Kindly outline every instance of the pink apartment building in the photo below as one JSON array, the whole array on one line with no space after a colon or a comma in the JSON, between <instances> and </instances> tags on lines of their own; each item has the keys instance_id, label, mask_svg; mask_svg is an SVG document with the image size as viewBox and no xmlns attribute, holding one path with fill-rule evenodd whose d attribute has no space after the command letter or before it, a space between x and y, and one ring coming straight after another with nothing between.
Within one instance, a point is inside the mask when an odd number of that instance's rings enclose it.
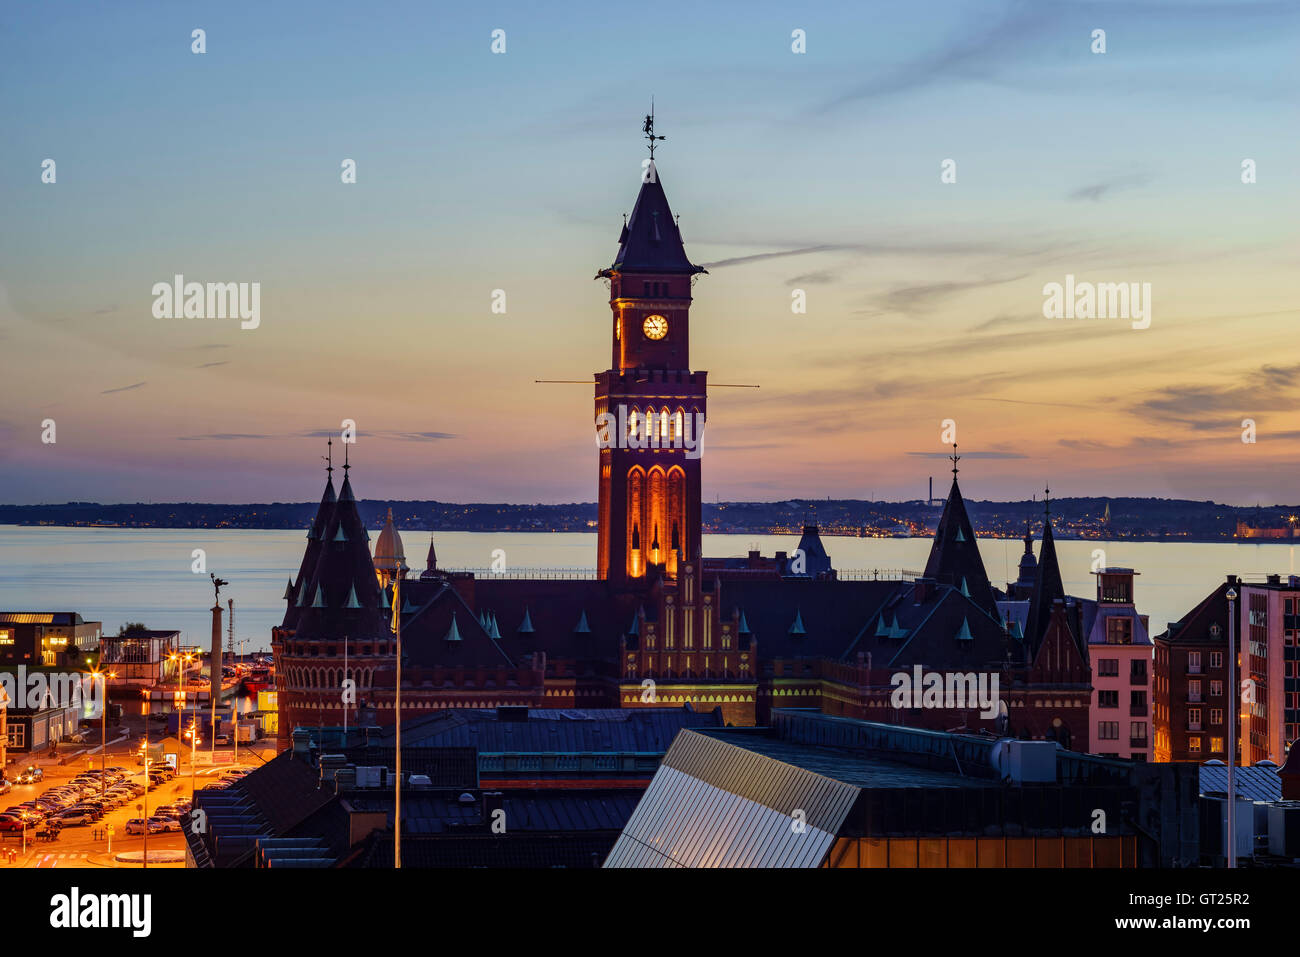
<instances>
[{"instance_id":1,"label":"pink apartment building","mask_svg":"<svg viewBox=\"0 0 1300 957\"><path fill-rule=\"evenodd\" d=\"M1149 636L1147 616L1137 614L1134 602L1135 570L1128 568L1108 567L1097 571L1097 611L1087 638L1093 687L1090 711L1091 752L1140 761L1150 761L1152 748L1152 702L1153 644Z\"/></svg>"}]
</instances>

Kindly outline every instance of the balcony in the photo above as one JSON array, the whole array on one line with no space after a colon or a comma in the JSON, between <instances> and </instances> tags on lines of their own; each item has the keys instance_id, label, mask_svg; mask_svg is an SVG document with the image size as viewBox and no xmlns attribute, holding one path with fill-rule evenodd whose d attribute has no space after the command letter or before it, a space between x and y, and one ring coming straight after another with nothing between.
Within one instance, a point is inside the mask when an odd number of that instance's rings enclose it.
<instances>
[{"instance_id":1,"label":"balcony","mask_svg":"<svg viewBox=\"0 0 1300 957\"><path fill-rule=\"evenodd\" d=\"M1131 705L1129 711L1131 717L1145 717L1147 714L1147 709L1145 705L1138 706L1136 705Z\"/></svg>"},{"instance_id":2,"label":"balcony","mask_svg":"<svg viewBox=\"0 0 1300 957\"><path fill-rule=\"evenodd\" d=\"M1145 738L1130 738L1130 748L1144 750L1148 748L1149 744L1149 739Z\"/></svg>"},{"instance_id":3,"label":"balcony","mask_svg":"<svg viewBox=\"0 0 1300 957\"><path fill-rule=\"evenodd\" d=\"M1189 721L1186 730L1189 732L1194 732L1198 733L1204 730L1201 722L1193 722Z\"/></svg>"},{"instance_id":4,"label":"balcony","mask_svg":"<svg viewBox=\"0 0 1300 957\"><path fill-rule=\"evenodd\" d=\"M1131 673L1130 678L1130 685L1145 686L1148 684L1148 675L1145 671L1141 673Z\"/></svg>"}]
</instances>

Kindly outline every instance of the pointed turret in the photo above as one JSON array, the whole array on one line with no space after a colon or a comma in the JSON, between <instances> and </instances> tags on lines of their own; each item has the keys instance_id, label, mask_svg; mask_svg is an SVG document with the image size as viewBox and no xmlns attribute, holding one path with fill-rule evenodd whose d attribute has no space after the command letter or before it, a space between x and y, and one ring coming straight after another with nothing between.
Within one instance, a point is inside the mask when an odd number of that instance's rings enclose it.
<instances>
[{"instance_id":1,"label":"pointed turret","mask_svg":"<svg viewBox=\"0 0 1300 957\"><path fill-rule=\"evenodd\" d=\"M1033 541L1029 523L1027 520L1024 541L1025 549L1019 564L1019 574L1016 584L1020 586L1031 587L1037 576L1037 570L1038 564L1033 551Z\"/></svg>"},{"instance_id":2,"label":"pointed turret","mask_svg":"<svg viewBox=\"0 0 1300 957\"><path fill-rule=\"evenodd\" d=\"M680 231L669 206L658 171L652 161L647 169L630 217L620 235L620 248L611 267L597 274L605 277L612 272L680 273L690 275L707 272L704 268L691 263L686 254Z\"/></svg>"},{"instance_id":3,"label":"pointed turret","mask_svg":"<svg viewBox=\"0 0 1300 957\"><path fill-rule=\"evenodd\" d=\"M924 574L925 577L961 590L978 606L994 618L998 617L994 595L983 564L957 479L956 456L954 444L954 479L936 533Z\"/></svg>"},{"instance_id":4,"label":"pointed turret","mask_svg":"<svg viewBox=\"0 0 1300 957\"><path fill-rule=\"evenodd\" d=\"M787 574L792 577L804 577L815 578L829 573L832 569L831 561L820 538L819 527L815 522L807 522L803 525L801 538L798 544L795 557L791 558L787 567Z\"/></svg>"},{"instance_id":5,"label":"pointed turret","mask_svg":"<svg viewBox=\"0 0 1300 957\"><path fill-rule=\"evenodd\" d=\"M310 593L313 597L312 607L304 609L297 626L299 636L310 639L337 639L349 634L353 640L387 634L387 621L380 609L381 595L363 523L358 513L350 479L345 476L336 504L322 535L319 556L310 579Z\"/></svg>"},{"instance_id":6,"label":"pointed turret","mask_svg":"<svg viewBox=\"0 0 1300 957\"><path fill-rule=\"evenodd\" d=\"M375 543L373 565L383 584L400 570L406 567L402 540L393 520L391 506L387 511L385 523Z\"/></svg>"},{"instance_id":7,"label":"pointed turret","mask_svg":"<svg viewBox=\"0 0 1300 957\"><path fill-rule=\"evenodd\" d=\"M307 543L297 576L285 596L288 602L282 628L296 628L302 608L307 604L306 589L309 585L320 556L324 535L336 505L336 495L332 482L332 467L328 470L327 483L317 510L307 532Z\"/></svg>"},{"instance_id":8,"label":"pointed turret","mask_svg":"<svg viewBox=\"0 0 1300 957\"><path fill-rule=\"evenodd\" d=\"M1050 624L1053 604L1057 600L1066 598L1055 551L1049 500L1045 502L1044 525L1036 575L1033 588L1030 595L1030 603L1025 626L1025 635L1031 655L1036 652Z\"/></svg>"}]
</instances>

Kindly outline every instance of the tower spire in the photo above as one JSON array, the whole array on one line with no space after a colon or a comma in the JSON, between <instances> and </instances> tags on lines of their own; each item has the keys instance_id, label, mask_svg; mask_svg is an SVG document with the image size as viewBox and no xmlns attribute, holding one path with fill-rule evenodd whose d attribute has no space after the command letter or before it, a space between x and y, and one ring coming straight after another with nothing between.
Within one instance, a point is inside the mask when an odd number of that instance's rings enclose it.
<instances>
[{"instance_id":1,"label":"tower spire","mask_svg":"<svg viewBox=\"0 0 1300 957\"><path fill-rule=\"evenodd\" d=\"M327 456L325 457L327 462L327 474L331 479L333 470L332 461L332 437L331 435L327 441Z\"/></svg>"},{"instance_id":2,"label":"tower spire","mask_svg":"<svg viewBox=\"0 0 1300 957\"><path fill-rule=\"evenodd\" d=\"M954 476L954 482L956 480L959 469L958 468L958 464L960 457L957 453L957 445L954 441L952 448L953 448L953 453L950 457L953 463L952 471Z\"/></svg>"},{"instance_id":3,"label":"tower spire","mask_svg":"<svg viewBox=\"0 0 1300 957\"><path fill-rule=\"evenodd\" d=\"M650 113L645 116L643 127L643 134L649 142L649 153L651 161L653 161L656 145L656 141L663 141L666 137L662 135L655 135L654 130L654 101L652 96L652 105Z\"/></svg>"}]
</instances>

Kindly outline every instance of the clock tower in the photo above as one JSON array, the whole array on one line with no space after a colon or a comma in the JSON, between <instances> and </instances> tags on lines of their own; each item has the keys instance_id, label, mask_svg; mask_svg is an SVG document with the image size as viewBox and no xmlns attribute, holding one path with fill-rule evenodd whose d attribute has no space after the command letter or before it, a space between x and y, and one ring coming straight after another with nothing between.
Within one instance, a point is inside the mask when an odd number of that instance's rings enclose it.
<instances>
[{"instance_id":1,"label":"clock tower","mask_svg":"<svg viewBox=\"0 0 1300 957\"><path fill-rule=\"evenodd\" d=\"M645 171L639 195L623 227L614 264L596 274L607 281L610 291L612 352L611 369L595 375L595 406L599 446L599 498L598 577L628 585L656 573L675 580L681 563L699 566L701 527L701 459L707 373L689 370L689 314L694 278L707 270L690 263L652 158Z\"/></svg>"}]
</instances>

